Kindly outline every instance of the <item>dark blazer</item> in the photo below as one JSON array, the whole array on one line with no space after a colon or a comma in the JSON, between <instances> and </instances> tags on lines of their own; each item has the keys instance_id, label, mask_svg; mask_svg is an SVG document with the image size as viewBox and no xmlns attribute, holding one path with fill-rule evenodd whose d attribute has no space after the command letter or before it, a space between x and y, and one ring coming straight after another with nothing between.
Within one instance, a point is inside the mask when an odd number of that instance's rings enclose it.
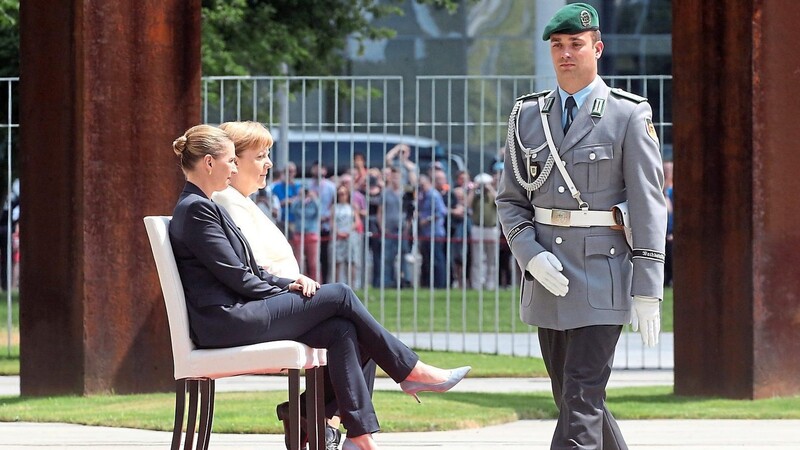
<instances>
[{"instance_id":1,"label":"dark blazer","mask_svg":"<svg viewBox=\"0 0 800 450\"><path fill-rule=\"evenodd\" d=\"M257 265L249 245L224 208L214 203L194 184L187 182L176 206L169 227L170 240L185 292L193 338L196 344L202 346L226 346L240 343L230 334L238 331L230 328L241 326L237 321L245 318L226 317L237 313L236 305L264 299L287 291L287 286L295 280L276 277L266 272ZM268 321L258 326L268 326ZM226 334L223 339L219 333Z\"/></svg>"}]
</instances>

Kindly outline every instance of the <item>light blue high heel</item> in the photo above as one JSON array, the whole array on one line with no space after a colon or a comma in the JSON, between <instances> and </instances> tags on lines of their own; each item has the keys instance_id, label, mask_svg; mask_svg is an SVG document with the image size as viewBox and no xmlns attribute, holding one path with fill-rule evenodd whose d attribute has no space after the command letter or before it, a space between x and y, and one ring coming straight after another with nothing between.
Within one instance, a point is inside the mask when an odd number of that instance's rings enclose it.
<instances>
[{"instance_id":1,"label":"light blue high heel","mask_svg":"<svg viewBox=\"0 0 800 450\"><path fill-rule=\"evenodd\" d=\"M441 393L449 390L461 381L467 374L471 370L471 366L464 366L450 371L450 375L446 381L439 383L426 383L411 381L402 381L400 384L401 389L406 393L413 396L419 404L421 402L417 394L424 391L437 392Z\"/></svg>"}]
</instances>

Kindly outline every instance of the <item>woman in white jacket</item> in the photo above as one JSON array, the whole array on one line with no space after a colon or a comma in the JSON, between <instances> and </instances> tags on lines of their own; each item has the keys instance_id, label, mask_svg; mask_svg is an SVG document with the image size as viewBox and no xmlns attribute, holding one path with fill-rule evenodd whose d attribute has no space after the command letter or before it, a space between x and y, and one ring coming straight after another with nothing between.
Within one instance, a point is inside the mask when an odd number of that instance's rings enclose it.
<instances>
[{"instance_id":1,"label":"woman in white jacket","mask_svg":"<svg viewBox=\"0 0 800 450\"><path fill-rule=\"evenodd\" d=\"M285 236L280 230L248 196L266 185L266 171L273 166L270 162L259 177L233 175L231 183L225 190L216 192L212 196L213 201L223 206L230 214L247 239L252 248L257 263L268 272L276 276L295 279L300 273L299 266L291 246ZM234 140L237 156L243 153L240 149L267 149L272 146L272 137L264 127L257 123L225 123L220 127L228 134L235 134L239 138ZM258 132L258 128L264 131Z\"/></svg>"}]
</instances>

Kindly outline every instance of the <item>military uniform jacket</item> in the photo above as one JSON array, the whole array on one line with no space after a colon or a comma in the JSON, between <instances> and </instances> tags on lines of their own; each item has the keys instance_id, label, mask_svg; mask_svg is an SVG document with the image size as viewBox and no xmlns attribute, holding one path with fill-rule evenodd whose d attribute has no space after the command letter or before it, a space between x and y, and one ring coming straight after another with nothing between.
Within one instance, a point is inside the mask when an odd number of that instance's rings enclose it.
<instances>
[{"instance_id":1,"label":"military uniform jacket","mask_svg":"<svg viewBox=\"0 0 800 450\"><path fill-rule=\"evenodd\" d=\"M525 275L522 280L520 317L525 323L551 329L562 330L594 325L622 325L630 322L631 295L663 298L663 261L667 216L666 203L662 192L663 180L662 162L657 137L652 124L652 111L645 99L617 89L611 89L598 77L596 85L577 113L566 137L561 124L562 103L558 91L521 97L516 121L509 120L509 138L497 200L499 220L514 256ZM608 211L616 204L627 201L631 221L633 249L628 246L623 231L605 227L564 227L534 223L534 206L553 209L578 210L578 204L555 165L540 188L529 192L522 185L548 174L542 174L549 152L542 126L538 102L551 102L548 120L554 144L582 198L592 211ZM563 264L563 273L569 280L569 291L565 297L556 297L538 283L526 269L528 262L542 251L551 251Z\"/></svg>"}]
</instances>

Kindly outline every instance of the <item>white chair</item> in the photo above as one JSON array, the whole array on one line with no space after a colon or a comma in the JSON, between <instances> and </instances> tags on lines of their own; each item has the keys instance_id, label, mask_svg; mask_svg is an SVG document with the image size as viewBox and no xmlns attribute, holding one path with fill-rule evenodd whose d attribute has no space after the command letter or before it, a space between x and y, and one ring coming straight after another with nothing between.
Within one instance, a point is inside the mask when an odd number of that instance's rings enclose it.
<instances>
[{"instance_id":1,"label":"white chair","mask_svg":"<svg viewBox=\"0 0 800 450\"><path fill-rule=\"evenodd\" d=\"M291 450L300 450L300 402L299 398L300 370L305 368L306 380L307 431L311 450L324 450L325 417L323 404L324 386L322 380L322 370L327 361L327 354L325 349L315 349L294 341L276 341L229 348L211 349L197 349L191 340L188 315L183 288L169 238L168 227L171 216L147 216L144 221L155 261L165 302L170 330L176 385L175 419L173 431L172 450L180 448L187 388L189 392L189 406L184 449L192 449L199 393L200 399L200 419L197 434L196 448L206 450L209 444L214 412L215 379L246 374L273 374L288 370L289 378L290 429L289 446Z\"/></svg>"}]
</instances>

